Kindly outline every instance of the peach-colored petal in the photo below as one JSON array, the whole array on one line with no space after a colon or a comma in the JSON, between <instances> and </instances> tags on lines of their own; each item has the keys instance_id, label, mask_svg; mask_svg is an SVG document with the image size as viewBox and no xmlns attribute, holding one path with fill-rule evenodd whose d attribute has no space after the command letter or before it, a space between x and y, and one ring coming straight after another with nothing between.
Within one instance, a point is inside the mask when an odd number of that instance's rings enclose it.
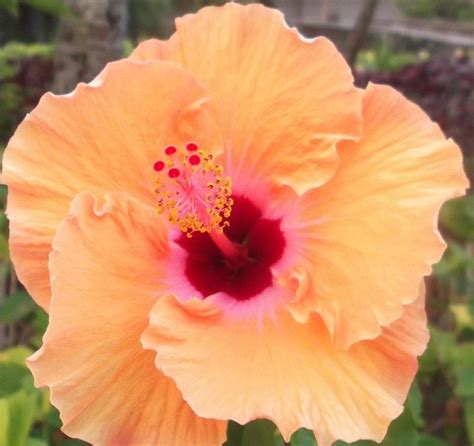
<instances>
[{"instance_id":1,"label":"peach-colored petal","mask_svg":"<svg viewBox=\"0 0 474 446\"><path fill-rule=\"evenodd\" d=\"M345 347L358 340L373 338L379 334L382 326L388 325L400 316L403 305L412 302L416 297L420 279L431 272L431 264L439 260L445 246L437 230L437 217L441 203L452 197L462 195L468 184L462 168L461 152L453 140L446 140L439 128L420 109L390 87L370 85L365 94L363 111L364 127L360 143L346 142L340 148L340 165L334 177L321 188L310 191L295 205L297 209L292 231L295 239L300 241L298 251L302 257L294 279L300 281L302 288L300 295L308 301L297 303L298 320L304 319L307 310L319 312L336 342Z\"/></svg>"},{"instance_id":2,"label":"peach-colored petal","mask_svg":"<svg viewBox=\"0 0 474 446\"><path fill-rule=\"evenodd\" d=\"M225 440L226 422L198 418L184 401L174 382L156 369L153 361L154 353L142 349L140 335L147 325L148 315L159 293L163 291L164 262L168 254L167 233L153 208L144 206L119 194L111 195L101 209L93 195L84 192L74 199L69 216L61 223L54 239L50 265L52 280L52 298L50 308L50 324L44 338L44 345L28 362L38 386L49 386L51 390L51 401L60 411L64 433L95 444L115 446L119 445L218 446Z\"/></svg>"},{"instance_id":3,"label":"peach-colored petal","mask_svg":"<svg viewBox=\"0 0 474 446\"><path fill-rule=\"evenodd\" d=\"M142 42L134 49L128 58L129 59L136 62L141 62L165 60L172 58L171 49L167 41L163 41L156 39L150 39Z\"/></svg>"},{"instance_id":4,"label":"peach-colored petal","mask_svg":"<svg viewBox=\"0 0 474 446\"><path fill-rule=\"evenodd\" d=\"M166 58L176 61L189 71L208 88L212 98L211 106L222 131L226 146L226 169L232 175L243 175L249 179L261 178L281 184L289 184L299 192L323 183L332 175L337 165L336 142L345 139L355 139L360 131L361 92L352 86L353 79L349 68L332 43L325 38L305 39L294 29L288 28L280 12L257 5L242 6L236 3L229 3L224 6L203 8L196 14L190 14L176 20L177 31L168 42L150 41L142 43L132 56L135 60Z\"/></svg>"},{"instance_id":5,"label":"peach-colored petal","mask_svg":"<svg viewBox=\"0 0 474 446\"><path fill-rule=\"evenodd\" d=\"M121 61L108 65L99 78L90 84L80 84L72 94L63 96L45 94L36 109L26 117L10 141L3 160L3 181L9 188L7 213L10 220L10 240L11 254L20 279L38 303L47 309L50 296L47 261L55 228L67 212L72 196L81 191L90 191L101 197L107 191L125 191L145 201L153 200L154 177L153 162L163 155L163 150L169 143L178 144L197 139L204 146L211 144L213 131L206 122L205 91L189 75L173 64L152 62L146 64Z\"/></svg>"},{"instance_id":6,"label":"peach-colored petal","mask_svg":"<svg viewBox=\"0 0 474 446\"><path fill-rule=\"evenodd\" d=\"M285 310L278 312L273 319L239 318L220 309L212 297L205 300L180 301L171 295L158 300L151 314L150 324L142 338L143 346L157 350L156 366L167 375L172 377L192 408L201 416L235 420L240 423L264 417L274 421L286 439L298 428L305 427L314 430L320 446L327 446L338 438L350 442L363 438L381 441L391 420L400 414L408 390L417 369L416 357L424 350L428 337L422 297L415 303L407 306L401 319L384 329L377 339L356 343L345 351L336 349L320 316L313 313L306 324L300 324Z\"/></svg>"}]
</instances>

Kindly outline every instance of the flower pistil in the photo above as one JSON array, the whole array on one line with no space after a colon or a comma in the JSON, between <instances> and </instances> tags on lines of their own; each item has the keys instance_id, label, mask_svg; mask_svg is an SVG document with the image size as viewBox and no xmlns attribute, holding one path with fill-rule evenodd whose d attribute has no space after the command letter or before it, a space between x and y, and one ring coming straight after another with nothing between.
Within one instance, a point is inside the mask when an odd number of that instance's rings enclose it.
<instances>
[{"instance_id":1,"label":"flower pistil","mask_svg":"<svg viewBox=\"0 0 474 446\"><path fill-rule=\"evenodd\" d=\"M224 168L215 162L212 154L207 154L192 142L187 144L185 151L173 145L166 147L164 151L165 159L156 161L153 168L158 174L156 181L157 208L159 213L165 215L170 223L176 226L190 238L194 232L221 234L228 224L226 220L230 215L233 202L230 177L224 175Z\"/></svg>"}]
</instances>

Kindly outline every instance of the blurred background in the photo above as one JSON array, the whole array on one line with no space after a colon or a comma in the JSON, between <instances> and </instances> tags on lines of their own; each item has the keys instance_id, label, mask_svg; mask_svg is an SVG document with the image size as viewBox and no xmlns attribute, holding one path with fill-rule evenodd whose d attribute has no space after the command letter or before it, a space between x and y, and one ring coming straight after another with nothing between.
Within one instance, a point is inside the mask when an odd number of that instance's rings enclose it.
<instances>
[{"instance_id":1,"label":"blurred background","mask_svg":"<svg viewBox=\"0 0 474 446\"><path fill-rule=\"evenodd\" d=\"M284 12L289 23L296 26L308 37L326 35L334 41L352 67L357 84L363 87L370 81L392 85L421 106L463 149L466 169L472 185L474 177L474 0L268 0L260 2ZM167 38L174 30L174 17L209 4L221 4L225 2L198 0L0 0L0 147L2 151L20 121L36 104L47 89L59 93L70 92L79 81L90 81L108 61L126 56L138 42L148 37ZM448 249L427 280L427 306L431 335L430 343L420 362L420 370L409 394L404 413L390 427L383 446L465 446L474 444L474 195L448 202L441 210L440 228L448 243ZM49 404L48 390L35 388L23 360L39 347L48 321L47 315L36 306L17 280L8 252L8 224L2 212L0 218L0 446L76 446L86 444L61 434L58 412ZM261 420L242 426L230 423L228 446L281 446L285 444L271 423ZM315 446L314 436L309 431L299 430L291 439L291 446ZM0 205L5 209L6 187L0 186ZM376 445L371 442L357 442L358 446Z\"/></svg>"}]
</instances>

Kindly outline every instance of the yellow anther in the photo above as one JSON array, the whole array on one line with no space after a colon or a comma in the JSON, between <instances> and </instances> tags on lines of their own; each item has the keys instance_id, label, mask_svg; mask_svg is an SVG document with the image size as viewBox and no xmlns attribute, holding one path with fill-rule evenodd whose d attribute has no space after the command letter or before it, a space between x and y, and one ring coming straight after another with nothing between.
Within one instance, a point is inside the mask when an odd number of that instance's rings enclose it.
<instances>
[{"instance_id":1,"label":"yellow anther","mask_svg":"<svg viewBox=\"0 0 474 446\"><path fill-rule=\"evenodd\" d=\"M230 217L233 201L231 197L232 190L230 177L225 177L223 167L215 163L211 154L205 154L203 150L188 152L176 149L165 163L161 163L158 177L156 181L157 209L159 213L165 215L170 223L175 225L190 238L195 231L201 233L214 231L221 232L229 223L224 220Z\"/></svg>"}]
</instances>

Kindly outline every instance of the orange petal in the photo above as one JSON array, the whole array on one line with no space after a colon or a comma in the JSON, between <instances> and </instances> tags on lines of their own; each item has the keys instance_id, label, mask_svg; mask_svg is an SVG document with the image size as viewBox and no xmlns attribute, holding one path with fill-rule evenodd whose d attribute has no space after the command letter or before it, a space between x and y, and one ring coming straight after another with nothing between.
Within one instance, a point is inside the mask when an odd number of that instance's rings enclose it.
<instances>
[{"instance_id":1,"label":"orange petal","mask_svg":"<svg viewBox=\"0 0 474 446\"><path fill-rule=\"evenodd\" d=\"M50 322L42 348L29 359L28 364L33 373L36 386L49 386L51 390L51 401L60 411L64 432L94 444L109 445L181 445L218 446L225 440L226 423L199 418L183 400L173 381L156 370L153 361L154 353L142 349L140 335L147 325L149 312L163 288L164 262L168 254L167 232L153 208L143 206L119 194L112 195L101 209L92 195L85 193L77 196L73 202L69 216L60 225L54 239L50 265L52 279L52 297L50 309Z\"/></svg>"},{"instance_id":2,"label":"orange petal","mask_svg":"<svg viewBox=\"0 0 474 446\"><path fill-rule=\"evenodd\" d=\"M163 41L156 39L150 39L140 43L132 52L128 58L130 60L137 62L141 62L165 60L172 58L170 48L167 41Z\"/></svg>"},{"instance_id":3,"label":"orange petal","mask_svg":"<svg viewBox=\"0 0 474 446\"><path fill-rule=\"evenodd\" d=\"M340 165L334 177L321 188L308 193L301 199L293 230L300 242L298 250L304 259L294 277L301 285L300 297L307 302L296 302L295 315L303 321L308 310L319 312L336 342L345 347L358 340L373 338L379 334L382 326L388 325L401 315L403 305L412 302L417 296L418 285L422 276L430 274L431 264L438 261L445 247L436 226L439 209L443 202L452 197L462 195L468 184L462 168L461 152L453 140L446 140L439 128L420 109L390 87L370 85L365 95L363 112L364 128L360 144L348 142L340 147Z\"/></svg>"},{"instance_id":4,"label":"orange petal","mask_svg":"<svg viewBox=\"0 0 474 446\"><path fill-rule=\"evenodd\" d=\"M325 326L318 315L313 313L306 324L300 324L285 310L277 312L273 318L264 319L252 318L240 319L222 310L214 303L213 298L183 302L169 296L158 300L151 314L150 324L142 338L143 346L157 350L156 365L163 372L174 379L187 402L201 416L235 420L240 423L263 417L273 420L287 440L296 429L303 427L315 430L319 446L327 446L338 438L350 442L363 438L381 441L390 422L401 413L407 392L417 369L416 357L424 350L428 337L422 297L415 303L407 306L402 318L384 330L377 339L359 342L343 352L335 347Z\"/></svg>"},{"instance_id":5,"label":"orange petal","mask_svg":"<svg viewBox=\"0 0 474 446\"><path fill-rule=\"evenodd\" d=\"M152 41L142 43L132 56L136 60L168 58L177 62L188 70L208 88L212 98L212 106L226 143L226 163L227 173L253 180L261 178L281 184L290 184L298 193L323 183L333 174L337 164L336 142L345 139L355 139L360 133L361 92L353 87L353 79L348 66L333 44L325 38L305 39L294 29L288 28L280 12L257 5L242 6L236 3L229 3L222 7L207 7L194 14L187 15L176 20L177 31L168 42Z\"/></svg>"},{"instance_id":6,"label":"orange petal","mask_svg":"<svg viewBox=\"0 0 474 446\"><path fill-rule=\"evenodd\" d=\"M80 84L72 94L63 96L45 94L36 109L24 120L9 143L3 161L3 181L10 188L7 211L10 221L10 240L11 254L20 279L38 303L47 309L50 296L47 262L53 235L58 223L66 215L72 196L81 191L90 191L101 197L107 191L124 191L149 202L153 199L154 179L153 162L163 155L163 149L171 143L178 144L191 140L210 145L214 134L204 119L207 112L201 106L205 100L205 92L187 73L172 64L152 62L145 64L120 61L109 65L92 84Z\"/></svg>"}]
</instances>

